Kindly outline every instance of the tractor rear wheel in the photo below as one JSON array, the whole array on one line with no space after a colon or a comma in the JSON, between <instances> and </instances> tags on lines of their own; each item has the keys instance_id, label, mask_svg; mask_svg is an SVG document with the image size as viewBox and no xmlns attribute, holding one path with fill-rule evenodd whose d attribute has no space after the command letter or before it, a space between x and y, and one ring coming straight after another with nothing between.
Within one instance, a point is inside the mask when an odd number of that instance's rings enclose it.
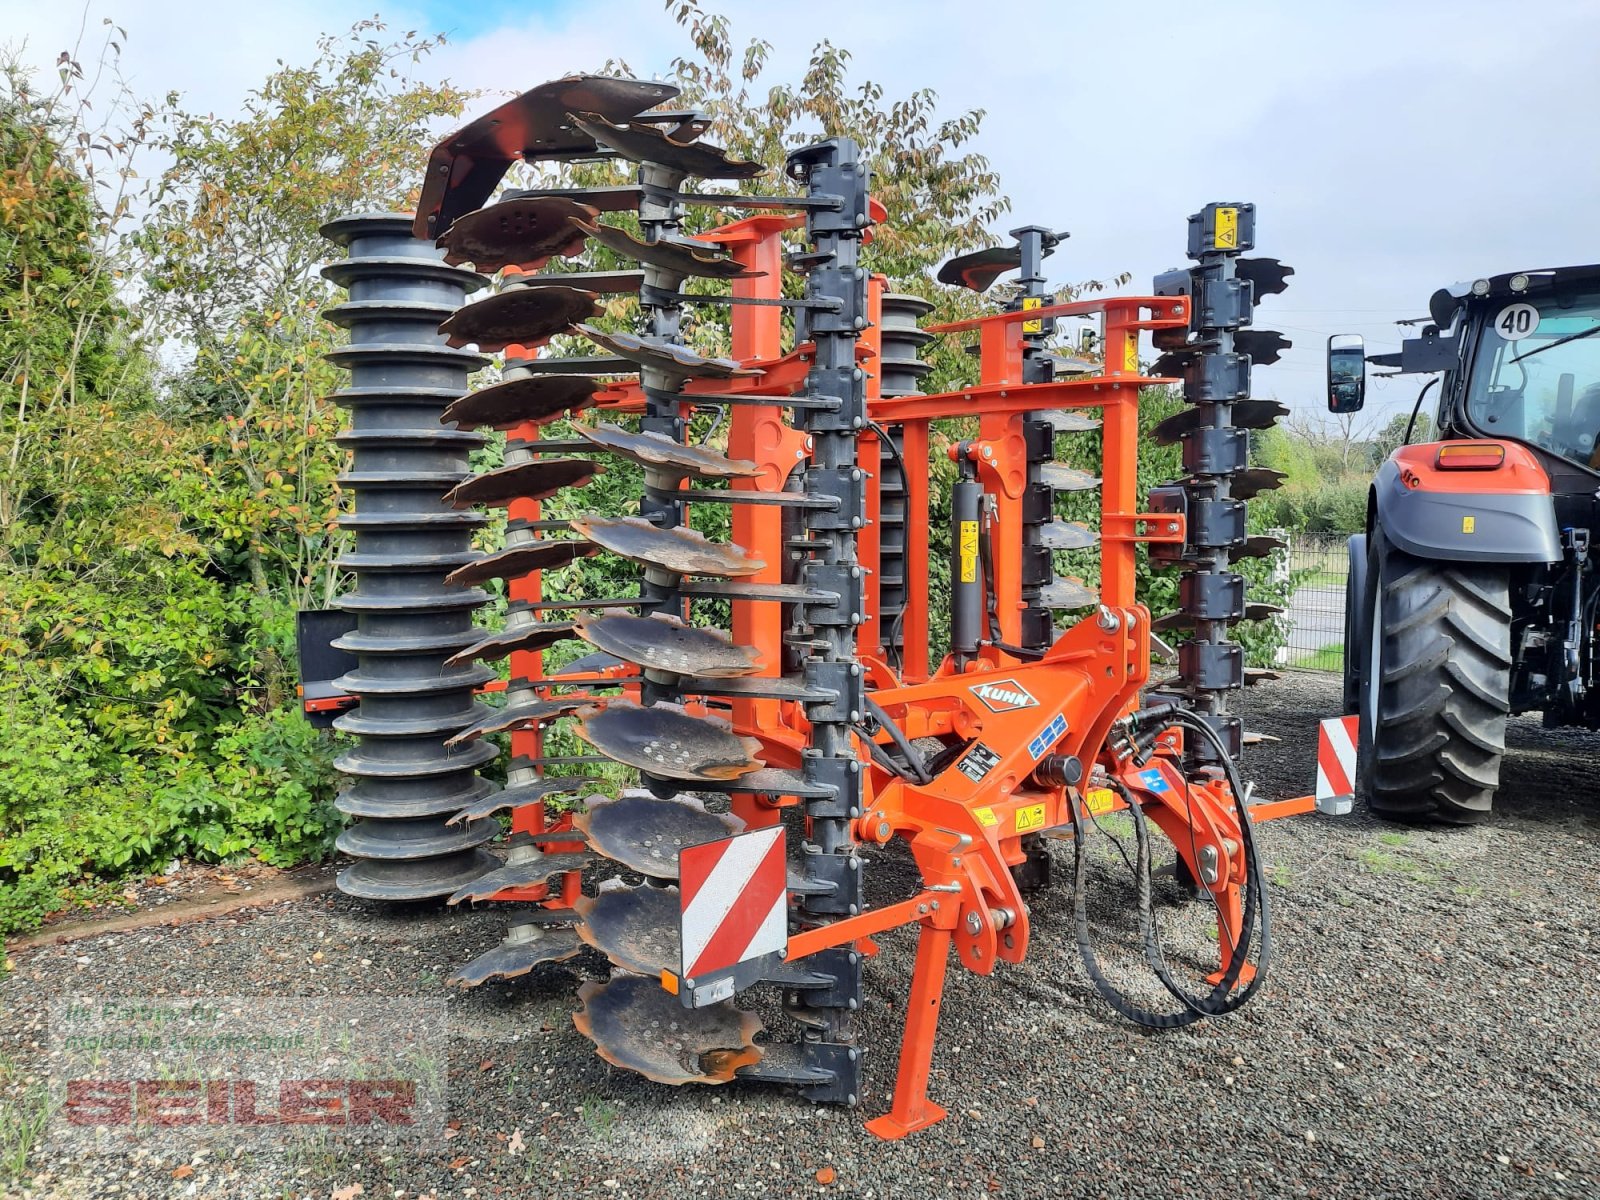
<instances>
[{"instance_id":1,"label":"tractor rear wheel","mask_svg":"<svg viewBox=\"0 0 1600 1200\"><path fill-rule=\"evenodd\" d=\"M1376 528L1369 537L1364 665L1361 673L1360 744L1364 790L1372 812L1393 819L1471 823L1489 816L1504 751L1511 664L1509 573L1502 565L1441 562L1416 558L1393 548Z\"/></svg>"}]
</instances>

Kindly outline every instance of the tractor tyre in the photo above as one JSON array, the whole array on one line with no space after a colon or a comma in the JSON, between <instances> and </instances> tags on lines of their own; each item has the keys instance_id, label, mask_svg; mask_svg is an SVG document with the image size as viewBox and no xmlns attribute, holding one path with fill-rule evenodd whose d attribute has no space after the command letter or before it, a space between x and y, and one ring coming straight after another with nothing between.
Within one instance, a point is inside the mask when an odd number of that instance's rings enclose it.
<instances>
[{"instance_id":1,"label":"tractor tyre","mask_svg":"<svg viewBox=\"0 0 1600 1200\"><path fill-rule=\"evenodd\" d=\"M1364 791L1373 814L1396 820L1474 823L1489 816L1504 752L1512 657L1509 572L1503 565L1454 563L1415 558L1390 546L1378 528L1370 536L1364 611L1373 615L1366 628L1360 703L1360 750Z\"/></svg>"}]
</instances>

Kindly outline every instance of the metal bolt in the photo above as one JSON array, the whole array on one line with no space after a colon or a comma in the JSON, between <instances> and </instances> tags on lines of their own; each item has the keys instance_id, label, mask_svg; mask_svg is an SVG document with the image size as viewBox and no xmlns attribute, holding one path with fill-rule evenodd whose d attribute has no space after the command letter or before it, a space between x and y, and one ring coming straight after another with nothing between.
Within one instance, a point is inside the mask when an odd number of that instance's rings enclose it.
<instances>
[{"instance_id":1,"label":"metal bolt","mask_svg":"<svg viewBox=\"0 0 1600 1200\"><path fill-rule=\"evenodd\" d=\"M975 936L981 931L982 925L981 919L976 912L968 912L965 923L967 931L971 934Z\"/></svg>"},{"instance_id":2,"label":"metal bolt","mask_svg":"<svg viewBox=\"0 0 1600 1200\"><path fill-rule=\"evenodd\" d=\"M683 982L685 986L691 989L695 988L695 980L692 978L685 978Z\"/></svg>"},{"instance_id":3,"label":"metal bolt","mask_svg":"<svg viewBox=\"0 0 1600 1200\"><path fill-rule=\"evenodd\" d=\"M850 998L848 1002L847 1007L852 1010L859 1008L859 1001L854 998Z\"/></svg>"},{"instance_id":4,"label":"metal bolt","mask_svg":"<svg viewBox=\"0 0 1600 1200\"><path fill-rule=\"evenodd\" d=\"M927 903L922 903L917 906L917 912L921 915L926 915L929 910Z\"/></svg>"},{"instance_id":5,"label":"metal bolt","mask_svg":"<svg viewBox=\"0 0 1600 1200\"><path fill-rule=\"evenodd\" d=\"M1120 621L1116 613L1106 606L1101 604L1097 621L1100 629L1107 633L1115 632L1120 626Z\"/></svg>"},{"instance_id":6,"label":"metal bolt","mask_svg":"<svg viewBox=\"0 0 1600 1200\"><path fill-rule=\"evenodd\" d=\"M848 906L849 915L857 915L859 911L859 906L853 903Z\"/></svg>"},{"instance_id":7,"label":"metal bolt","mask_svg":"<svg viewBox=\"0 0 1600 1200\"><path fill-rule=\"evenodd\" d=\"M940 903L937 899L931 902L931 906L934 911L938 911L940 907Z\"/></svg>"},{"instance_id":8,"label":"metal bolt","mask_svg":"<svg viewBox=\"0 0 1600 1200\"><path fill-rule=\"evenodd\" d=\"M879 823L877 830L877 836L882 840L886 840L890 837L892 830L890 825L886 820Z\"/></svg>"}]
</instances>

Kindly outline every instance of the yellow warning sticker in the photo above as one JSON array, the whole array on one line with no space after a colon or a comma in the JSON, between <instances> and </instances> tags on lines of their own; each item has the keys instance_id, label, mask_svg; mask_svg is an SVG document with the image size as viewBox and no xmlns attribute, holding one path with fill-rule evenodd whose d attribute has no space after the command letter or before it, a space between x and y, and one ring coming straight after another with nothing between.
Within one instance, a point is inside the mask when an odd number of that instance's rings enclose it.
<instances>
[{"instance_id":1,"label":"yellow warning sticker","mask_svg":"<svg viewBox=\"0 0 1600 1200\"><path fill-rule=\"evenodd\" d=\"M1091 788L1085 792L1084 797L1085 805L1089 812L1097 816L1111 811L1115 806L1115 794L1110 788Z\"/></svg>"},{"instance_id":2,"label":"yellow warning sticker","mask_svg":"<svg viewBox=\"0 0 1600 1200\"><path fill-rule=\"evenodd\" d=\"M975 583L977 579L977 567L979 543L979 523L975 521L961 521L959 527L959 553L960 581L964 583Z\"/></svg>"},{"instance_id":3,"label":"yellow warning sticker","mask_svg":"<svg viewBox=\"0 0 1600 1200\"><path fill-rule=\"evenodd\" d=\"M1238 249L1238 209L1231 207L1224 207L1216 209L1216 226L1214 242L1217 250Z\"/></svg>"},{"instance_id":4,"label":"yellow warning sticker","mask_svg":"<svg viewBox=\"0 0 1600 1200\"><path fill-rule=\"evenodd\" d=\"M1019 807L1015 814L1015 832L1019 834L1034 829L1042 828L1045 823L1045 805L1041 803Z\"/></svg>"},{"instance_id":5,"label":"yellow warning sticker","mask_svg":"<svg viewBox=\"0 0 1600 1200\"><path fill-rule=\"evenodd\" d=\"M1462 534L1475 534L1475 516L1468 515L1462 517Z\"/></svg>"},{"instance_id":6,"label":"yellow warning sticker","mask_svg":"<svg viewBox=\"0 0 1600 1200\"><path fill-rule=\"evenodd\" d=\"M1130 334L1127 339L1124 354L1124 371L1133 374L1138 374L1140 366L1139 359L1139 342L1136 334Z\"/></svg>"},{"instance_id":7,"label":"yellow warning sticker","mask_svg":"<svg viewBox=\"0 0 1600 1200\"><path fill-rule=\"evenodd\" d=\"M1022 325L1022 333L1027 334L1041 334L1043 330L1043 319L1024 321ZM1030 296L1022 298L1022 307L1024 311L1043 307L1043 297Z\"/></svg>"},{"instance_id":8,"label":"yellow warning sticker","mask_svg":"<svg viewBox=\"0 0 1600 1200\"><path fill-rule=\"evenodd\" d=\"M983 827L996 827L999 823L998 819L991 807L979 807L973 810L975 815Z\"/></svg>"}]
</instances>

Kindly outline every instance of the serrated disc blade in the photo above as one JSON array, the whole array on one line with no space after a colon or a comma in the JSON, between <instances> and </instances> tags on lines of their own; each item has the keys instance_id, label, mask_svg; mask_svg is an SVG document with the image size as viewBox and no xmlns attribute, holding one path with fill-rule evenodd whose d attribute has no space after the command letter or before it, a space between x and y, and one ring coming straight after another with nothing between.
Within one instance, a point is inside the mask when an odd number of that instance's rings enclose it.
<instances>
[{"instance_id":1,"label":"serrated disc blade","mask_svg":"<svg viewBox=\"0 0 1600 1200\"><path fill-rule=\"evenodd\" d=\"M593 460L564 458L540 458L528 462L497 468L464 481L445 495L445 501L458 508L474 506L505 506L515 501L544 499L566 489L584 486L604 469Z\"/></svg>"},{"instance_id":2,"label":"serrated disc blade","mask_svg":"<svg viewBox=\"0 0 1600 1200\"><path fill-rule=\"evenodd\" d=\"M492 793L466 807L447 819L446 824L458 824L490 816L502 810L513 809L529 804L538 803L553 795L570 795L604 783L598 778L575 777L553 778L540 779L532 783L508 787Z\"/></svg>"},{"instance_id":3,"label":"serrated disc blade","mask_svg":"<svg viewBox=\"0 0 1600 1200\"><path fill-rule=\"evenodd\" d=\"M492 711L478 721L455 734L443 743L447 747L461 745L489 734L532 728L544 722L560 718L581 709L588 701L584 699L561 699L557 700L540 700L523 704L512 705Z\"/></svg>"},{"instance_id":4,"label":"serrated disc blade","mask_svg":"<svg viewBox=\"0 0 1600 1200\"><path fill-rule=\"evenodd\" d=\"M754 462L732 459L708 447L683 445L662 434L650 432L632 432L610 423L602 423L596 426L574 425L573 431L600 449L621 455L647 469L699 480L718 480L755 477L761 470Z\"/></svg>"},{"instance_id":5,"label":"serrated disc blade","mask_svg":"<svg viewBox=\"0 0 1600 1200\"><path fill-rule=\"evenodd\" d=\"M541 268L553 257L570 257L582 253L586 238L572 222L594 220L599 209L561 197L520 197L496 203L461 216L436 243L446 250L445 263L455 265L471 262L479 272L495 272L511 266L530 272Z\"/></svg>"},{"instance_id":6,"label":"serrated disc blade","mask_svg":"<svg viewBox=\"0 0 1600 1200\"><path fill-rule=\"evenodd\" d=\"M1057 579L1040 590L1040 606L1052 610L1074 610L1097 605L1099 601L1098 594L1077 581L1062 579Z\"/></svg>"},{"instance_id":7,"label":"serrated disc blade","mask_svg":"<svg viewBox=\"0 0 1600 1200\"><path fill-rule=\"evenodd\" d=\"M1198 623L1193 615L1183 612L1174 612L1153 620L1151 626L1154 631L1161 632L1193 628ZM1228 619L1227 624L1231 626L1241 621L1250 621L1261 620L1281 613L1285 610L1280 606L1262 603L1249 603L1242 616Z\"/></svg>"},{"instance_id":8,"label":"serrated disc blade","mask_svg":"<svg viewBox=\"0 0 1600 1200\"><path fill-rule=\"evenodd\" d=\"M479 901L489 899L508 889L533 887L544 884L554 875L582 869L596 857L588 851L545 854L530 846L523 845L515 849L511 859L454 892L449 898L448 904L456 905L465 901Z\"/></svg>"},{"instance_id":9,"label":"serrated disc blade","mask_svg":"<svg viewBox=\"0 0 1600 1200\"><path fill-rule=\"evenodd\" d=\"M616 966L640 975L656 977L665 969L680 969L680 893L678 887L630 886L615 878L601 882L596 897L582 896L573 904L581 923L576 930L583 941L604 954Z\"/></svg>"},{"instance_id":10,"label":"serrated disc blade","mask_svg":"<svg viewBox=\"0 0 1600 1200\"><path fill-rule=\"evenodd\" d=\"M678 141L662 130L646 124L615 125L596 113L576 112L571 115L572 123L599 143L633 162L644 164L656 164L693 176L710 179L747 179L763 174L765 169L761 164L732 158L724 149L703 143Z\"/></svg>"},{"instance_id":11,"label":"serrated disc blade","mask_svg":"<svg viewBox=\"0 0 1600 1200\"><path fill-rule=\"evenodd\" d=\"M1235 260L1235 272L1238 277L1252 282L1254 296L1257 301L1266 296L1281 293L1287 289L1287 277L1295 273L1294 268L1284 265L1280 260L1268 258L1241 258Z\"/></svg>"},{"instance_id":12,"label":"serrated disc blade","mask_svg":"<svg viewBox=\"0 0 1600 1200\"><path fill-rule=\"evenodd\" d=\"M1274 469L1262 467L1252 467L1235 472L1228 476L1230 493L1235 498L1248 500L1264 492L1278 489L1287 475Z\"/></svg>"},{"instance_id":13,"label":"serrated disc blade","mask_svg":"<svg viewBox=\"0 0 1600 1200\"><path fill-rule=\"evenodd\" d=\"M676 880L679 876L678 854L684 847L719 840L744 831L744 823L730 814L710 814L700 800L682 795L666 801L636 790L612 799L592 798L586 802L586 810L573 815L573 824L595 851L640 873L654 878Z\"/></svg>"},{"instance_id":14,"label":"serrated disc blade","mask_svg":"<svg viewBox=\"0 0 1600 1200\"><path fill-rule=\"evenodd\" d=\"M546 375L507 381L463 396L449 405L440 416L441 423L472 427L483 426L506 428L525 423L541 426L591 407L600 385L591 377L567 375Z\"/></svg>"},{"instance_id":15,"label":"serrated disc blade","mask_svg":"<svg viewBox=\"0 0 1600 1200\"><path fill-rule=\"evenodd\" d=\"M749 557L743 549L735 545L711 542L695 530L681 526L662 529L639 517L615 518L587 516L571 520L571 530L606 550L639 563L677 573L732 578L754 574L766 567L764 561Z\"/></svg>"},{"instance_id":16,"label":"serrated disc blade","mask_svg":"<svg viewBox=\"0 0 1600 1200\"><path fill-rule=\"evenodd\" d=\"M1294 344L1281 333L1263 329L1243 329L1235 332L1234 343L1236 352L1248 355L1254 365L1272 365L1279 361L1283 352Z\"/></svg>"},{"instance_id":17,"label":"serrated disc blade","mask_svg":"<svg viewBox=\"0 0 1600 1200\"><path fill-rule=\"evenodd\" d=\"M599 547L588 541L545 539L490 554L450 573L444 581L456 585L473 584L493 579L516 579L535 571L561 569L577 559L598 553Z\"/></svg>"},{"instance_id":18,"label":"serrated disc blade","mask_svg":"<svg viewBox=\"0 0 1600 1200\"><path fill-rule=\"evenodd\" d=\"M1275 400L1241 400L1228 405L1230 426L1249 430L1269 428L1290 411ZM1151 436L1158 444L1169 445L1178 443L1184 435L1210 425L1213 419L1211 404L1183 409L1162 421L1152 430Z\"/></svg>"},{"instance_id":19,"label":"serrated disc blade","mask_svg":"<svg viewBox=\"0 0 1600 1200\"><path fill-rule=\"evenodd\" d=\"M1070 492L1094 489L1100 485L1100 478L1089 473L1058 463L1041 464L1039 472L1041 481L1057 491Z\"/></svg>"},{"instance_id":20,"label":"serrated disc blade","mask_svg":"<svg viewBox=\"0 0 1600 1200\"><path fill-rule=\"evenodd\" d=\"M509 288L460 308L438 327L451 347L477 346L484 353L500 352L513 344L529 348L539 346L578 323L590 320L603 311L594 293L560 285Z\"/></svg>"},{"instance_id":21,"label":"serrated disc blade","mask_svg":"<svg viewBox=\"0 0 1600 1200\"><path fill-rule=\"evenodd\" d=\"M1287 546L1283 540L1265 535L1247 537L1243 546L1234 548L1230 551L1230 555L1234 560L1250 557L1265 557Z\"/></svg>"},{"instance_id":22,"label":"serrated disc blade","mask_svg":"<svg viewBox=\"0 0 1600 1200\"><path fill-rule=\"evenodd\" d=\"M606 350L644 368L658 370L677 378L727 379L737 377L753 377L763 373L760 369L744 367L732 359L708 359L679 344L644 338L625 332L607 332L587 324L578 324L574 329Z\"/></svg>"},{"instance_id":23,"label":"serrated disc blade","mask_svg":"<svg viewBox=\"0 0 1600 1200\"><path fill-rule=\"evenodd\" d=\"M575 930L568 926L533 924L512 925L501 942L452 974L448 983L465 988L477 986L492 979L512 979L526 974L543 962L563 961L575 957L583 948Z\"/></svg>"},{"instance_id":24,"label":"serrated disc blade","mask_svg":"<svg viewBox=\"0 0 1600 1200\"><path fill-rule=\"evenodd\" d=\"M580 617L573 622L577 636L602 651L646 669L699 678L720 679L751 675L759 669L758 653L752 648L735 645L725 633L708 628L688 625L663 613L640 617L620 612Z\"/></svg>"},{"instance_id":25,"label":"serrated disc blade","mask_svg":"<svg viewBox=\"0 0 1600 1200\"><path fill-rule=\"evenodd\" d=\"M710 245L695 246L672 241L645 242L623 229L597 222L578 221L575 226L581 233L621 255L681 276L721 279L747 278L765 275L765 272L750 270L738 262L719 253Z\"/></svg>"},{"instance_id":26,"label":"serrated disc blade","mask_svg":"<svg viewBox=\"0 0 1600 1200\"><path fill-rule=\"evenodd\" d=\"M572 622L535 622L513 626L489 635L446 660L444 666L460 666L478 659L487 662L501 660L512 653L538 651L577 636Z\"/></svg>"},{"instance_id":27,"label":"serrated disc blade","mask_svg":"<svg viewBox=\"0 0 1600 1200\"><path fill-rule=\"evenodd\" d=\"M760 769L763 764L756 756L761 747L757 739L737 735L715 718L690 714L679 706L663 703L647 707L615 699L604 706L582 709L575 732L607 757L658 777L693 782L729 780Z\"/></svg>"},{"instance_id":28,"label":"serrated disc blade","mask_svg":"<svg viewBox=\"0 0 1600 1200\"><path fill-rule=\"evenodd\" d=\"M1039 542L1053 551L1065 551L1083 549L1093 546L1099 542L1100 538L1098 533L1079 523L1056 520L1039 526Z\"/></svg>"}]
</instances>

